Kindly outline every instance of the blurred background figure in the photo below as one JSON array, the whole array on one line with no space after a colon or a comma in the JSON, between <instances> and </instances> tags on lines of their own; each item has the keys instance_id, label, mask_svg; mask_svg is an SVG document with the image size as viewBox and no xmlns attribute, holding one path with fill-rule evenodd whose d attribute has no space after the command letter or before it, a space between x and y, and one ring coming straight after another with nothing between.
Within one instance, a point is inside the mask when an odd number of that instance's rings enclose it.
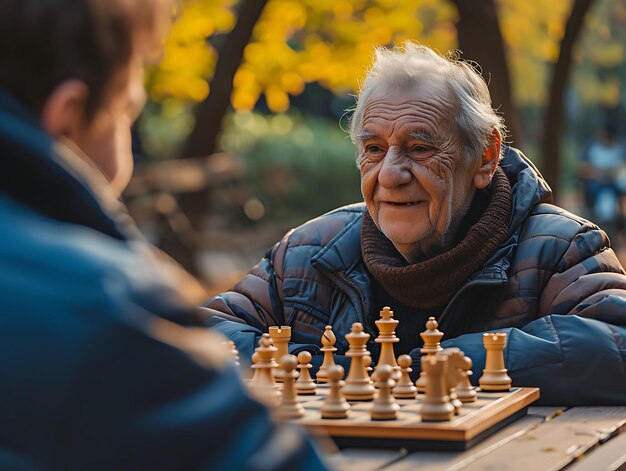
<instances>
[{"instance_id":1,"label":"blurred background figure","mask_svg":"<svg viewBox=\"0 0 626 471\"><path fill-rule=\"evenodd\" d=\"M626 186L626 156L624 148L617 135L617 129L615 124L611 122L606 122L597 135L586 149L583 156L582 162L578 170L578 174L583 184L585 205L590 218L597 222L615 235L623 229L623 212L619 199L625 194Z\"/></svg>"}]
</instances>

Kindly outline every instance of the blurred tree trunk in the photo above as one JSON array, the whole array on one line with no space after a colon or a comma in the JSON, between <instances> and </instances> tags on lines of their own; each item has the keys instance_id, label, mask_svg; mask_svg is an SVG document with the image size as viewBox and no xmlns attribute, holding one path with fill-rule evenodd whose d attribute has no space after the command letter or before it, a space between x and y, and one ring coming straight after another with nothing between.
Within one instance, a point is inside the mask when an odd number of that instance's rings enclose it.
<instances>
[{"instance_id":1,"label":"blurred tree trunk","mask_svg":"<svg viewBox=\"0 0 626 471\"><path fill-rule=\"evenodd\" d=\"M574 0L572 10L566 24L565 31L561 44L558 60L553 70L549 93L549 100L545 115L542 149L542 159L544 175L554 192L558 192L560 182L561 150L561 143L564 115L564 94L572 64L572 51L583 25L586 14L594 0Z\"/></svg>"},{"instance_id":2,"label":"blurred tree trunk","mask_svg":"<svg viewBox=\"0 0 626 471\"><path fill-rule=\"evenodd\" d=\"M254 28L268 0L244 0L239 7L237 21L232 31L226 36L223 46L218 52L218 57L213 78L210 84L210 91L208 97L195 108L195 125L185 144L182 157L196 157L207 156L216 151L218 138L222 127L223 119L228 109L232 92L234 76L242 60L245 47L249 42Z\"/></svg>"},{"instance_id":3,"label":"blurred tree trunk","mask_svg":"<svg viewBox=\"0 0 626 471\"><path fill-rule=\"evenodd\" d=\"M457 24L458 43L465 59L476 61L481 67L483 76L489 85L493 104L503 115L509 131L509 136L518 147L522 139L518 111L512 99L510 75L506 59L505 48L498 20L497 8L494 0L452 0L459 12L459 20Z\"/></svg>"},{"instance_id":4,"label":"blurred tree trunk","mask_svg":"<svg viewBox=\"0 0 626 471\"><path fill-rule=\"evenodd\" d=\"M268 0L242 0L239 5L236 23L232 31L225 36L222 46L218 48L218 57L208 97L195 108L195 126L185 142L181 158L206 157L216 152L224 118L230 104L234 76L242 60L244 51L251 38L253 30ZM200 190L177 195L177 201L184 215L193 223L194 229L200 230L208 212L212 188L208 186ZM175 259L184 263L185 268L198 276L199 272L196 260L196 252L198 247L176 246Z\"/></svg>"}]
</instances>

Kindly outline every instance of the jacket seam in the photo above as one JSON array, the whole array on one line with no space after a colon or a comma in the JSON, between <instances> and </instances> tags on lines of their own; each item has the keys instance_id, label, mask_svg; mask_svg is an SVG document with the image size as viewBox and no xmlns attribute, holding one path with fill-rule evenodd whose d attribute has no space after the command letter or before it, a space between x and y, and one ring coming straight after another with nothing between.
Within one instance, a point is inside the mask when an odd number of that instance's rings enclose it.
<instances>
[{"instance_id":1,"label":"jacket seam","mask_svg":"<svg viewBox=\"0 0 626 471\"><path fill-rule=\"evenodd\" d=\"M534 266L532 267L524 268L511 273L512 274L508 277L510 278L518 274L531 270L533 271L548 272L554 273L554 271L548 268L541 268L538 266Z\"/></svg>"},{"instance_id":2,"label":"jacket seam","mask_svg":"<svg viewBox=\"0 0 626 471\"><path fill-rule=\"evenodd\" d=\"M288 323L290 326L296 319L297 311L302 311L315 317L321 321L322 316L324 319L323 322L328 323L329 316L325 312L318 309L312 306L303 304L298 302L290 302L292 311ZM321 315L321 316L315 315L317 314Z\"/></svg>"},{"instance_id":3,"label":"jacket seam","mask_svg":"<svg viewBox=\"0 0 626 471\"><path fill-rule=\"evenodd\" d=\"M261 276L260 275L260 274L253 272L249 272L248 275L250 275L259 279L267 283L267 282L271 282L271 278L273 278L270 276L266 279ZM274 269L274 274L278 277L276 274L275 270Z\"/></svg>"},{"instance_id":4,"label":"jacket seam","mask_svg":"<svg viewBox=\"0 0 626 471\"><path fill-rule=\"evenodd\" d=\"M572 239L570 236L570 238L563 236L555 234L532 234L534 235L529 235L525 237L524 237L523 241L519 243L519 247L520 246L528 241L535 239L541 238L558 239L562 240L566 242L571 243Z\"/></svg>"},{"instance_id":5,"label":"jacket seam","mask_svg":"<svg viewBox=\"0 0 626 471\"><path fill-rule=\"evenodd\" d=\"M543 207L546 203L542 203L536 206L535 205L536 211L534 208L528 216L528 220L529 219L536 216L553 216L556 218L563 218L578 224L581 227L585 225L590 222L570 213L570 215L562 209L550 204L554 209L548 210Z\"/></svg>"},{"instance_id":6,"label":"jacket seam","mask_svg":"<svg viewBox=\"0 0 626 471\"><path fill-rule=\"evenodd\" d=\"M618 353L622 360L622 368L626 374L626 350L621 350L619 341L622 337L614 330L612 324L606 323L607 326L612 336L615 343L616 349Z\"/></svg>"},{"instance_id":7,"label":"jacket seam","mask_svg":"<svg viewBox=\"0 0 626 471\"><path fill-rule=\"evenodd\" d=\"M558 334L558 332L554 325L550 316L546 316L545 318L551 332L556 340L557 345L559 349L559 352L563 360L561 361L564 361L563 352L561 342L561 340Z\"/></svg>"},{"instance_id":8,"label":"jacket seam","mask_svg":"<svg viewBox=\"0 0 626 471\"><path fill-rule=\"evenodd\" d=\"M301 244L291 243L289 244L289 248L302 247L314 247L321 248L326 246L328 244L319 244L305 243Z\"/></svg>"}]
</instances>

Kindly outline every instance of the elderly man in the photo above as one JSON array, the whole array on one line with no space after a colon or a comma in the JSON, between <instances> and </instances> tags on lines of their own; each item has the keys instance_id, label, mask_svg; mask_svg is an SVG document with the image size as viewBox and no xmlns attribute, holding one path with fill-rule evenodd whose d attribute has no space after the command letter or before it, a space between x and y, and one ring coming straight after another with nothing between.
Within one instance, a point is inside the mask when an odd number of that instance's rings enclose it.
<instances>
[{"instance_id":1,"label":"elderly man","mask_svg":"<svg viewBox=\"0 0 626 471\"><path fill-rule=\"evenodd\" d=\"M0 470L157 470L324 469L307 436L272 423L266 409L249 397L220 344L225 340L197 323L196 306L204 297L191 278L140 239L117 198L132 173L130 126L144 103L143 62L161 45L163 26L170 21L172 3L168 0L1 0L0 5L0 234L0 378Z\"/></svg>"},{"instance_id":2,"label":"elderly man","mask_svg":"<svg viewBox=\"0 0 626 471\"><path fill-rule=\"evenodd\" d=\"M250 353L256 337L270 325L292 325L292 351L307 349L316 352L324 326L331 323L338 338L339 355L348 349L344 337L353 322L362 322L373 338L377 335L374 323L382 306L391 306L399 322L396 354L407 353L419 360L420 336L428 316L436 316L445 335L443 347L459 347L473 358L475 372L483 369L482 331L503 330L509 333L505 356L514 384L541 386L543 403L576 404L626 403L626 276L603 231L590 222L550 204L551 190L530 162L518 151L502 145L504 130L502 119L493 111L487 85L472 67L454 57L442 58L429 48L408 43L403 49L379 51L362 87L351 123L351 135L356 145L364 203L340 208L290 231L233 290L208 300L209 324L235 340L242 351ZM376 361L376 344L369 344Z\"/></svg>"}]
</instances>

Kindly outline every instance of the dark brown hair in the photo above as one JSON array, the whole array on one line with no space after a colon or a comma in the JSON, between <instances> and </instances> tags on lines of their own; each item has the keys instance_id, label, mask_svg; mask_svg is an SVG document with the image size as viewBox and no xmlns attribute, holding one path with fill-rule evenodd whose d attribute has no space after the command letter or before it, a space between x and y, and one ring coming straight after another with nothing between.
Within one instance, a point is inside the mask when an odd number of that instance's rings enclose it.
<instances>
[{"instance_id":1,"label":"dark brown hair","mask_svg":"<svg viewBox=\"0 0 626 471\"><path fill-rule=\"evenodd\" d=\"M80 79L86 83L90 92L86 110L87 118L91 118L100 105L115 74L127 64L131 56L137 33L150 32L162 15L167 14L166 2L159 0L0 0L0 87L19 99L37 114L56 85L68 79Z\"/></svg>"}]
</instances>

